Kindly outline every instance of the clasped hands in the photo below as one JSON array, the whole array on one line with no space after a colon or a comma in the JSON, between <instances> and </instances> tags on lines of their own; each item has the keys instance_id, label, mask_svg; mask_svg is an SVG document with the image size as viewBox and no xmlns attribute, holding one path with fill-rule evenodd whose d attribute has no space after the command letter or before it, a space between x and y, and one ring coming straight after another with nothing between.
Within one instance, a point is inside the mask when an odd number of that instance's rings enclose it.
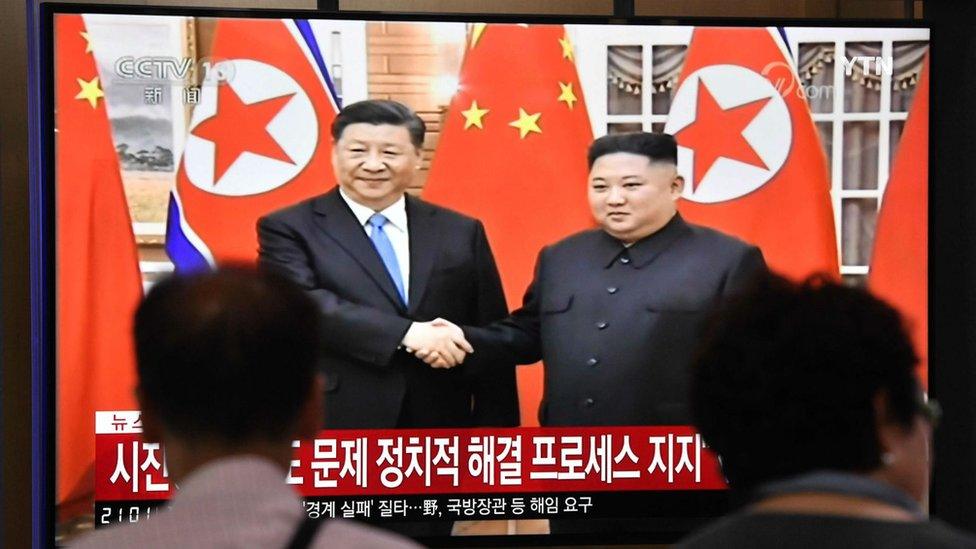
<instances>
[{"instance_id":1,"label":"clasped hands","mask_svg":"<svg viewBox=\"0 0 976 549\"><path fill-rule=\"evenodd\" d=\"M468 354L472 353L474 349L466 339L461 328L449 321L439 318L428 322L415 322L410 326L401 343L407 350L418 358L434 368L451 368L462 363Z\"/></svg>"}]
</instances>

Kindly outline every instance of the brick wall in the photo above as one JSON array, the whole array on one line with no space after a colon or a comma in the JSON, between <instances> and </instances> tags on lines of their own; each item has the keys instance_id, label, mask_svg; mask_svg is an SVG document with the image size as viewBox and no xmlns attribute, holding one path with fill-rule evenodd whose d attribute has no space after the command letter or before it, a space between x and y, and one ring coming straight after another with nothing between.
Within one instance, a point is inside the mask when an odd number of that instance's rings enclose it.
<instances>
[{"instance_id":1,"label":"brick wall","mask_svg":"<svg viewBox=\"0 0 976 549\"><path fill-rule=\"evenodd\" d=\"M371 22L367 24L368 89L370 98L396 100L414 109L428 126L423 148L423 164L411 192L418 194L425 184L432 157L438 141L442 121L450 98L438 96L435 87L441 75L455 76L459 71L463 41L445 41L434 36L430 24L418 23L401 23Z\"/></svg>"}]
</instances>

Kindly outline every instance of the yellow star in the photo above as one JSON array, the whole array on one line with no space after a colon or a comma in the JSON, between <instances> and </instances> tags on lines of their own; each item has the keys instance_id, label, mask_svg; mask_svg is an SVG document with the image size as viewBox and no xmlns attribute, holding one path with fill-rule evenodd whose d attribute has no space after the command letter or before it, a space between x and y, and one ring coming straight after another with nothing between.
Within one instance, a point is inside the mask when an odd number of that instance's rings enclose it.
<instances>
[{"instance_id":1,"label":"yellow star","mask_svg":"<svg viewBox=\"0 0 976 549\"><path fill-rule=\"evenodd\" d=\"M519 119L515 121L510 122L509 125L519 129L521 139L525 138L527 134L531 132L543 133L537 123L541 115L541 112L530 115L522 108L519 108Z\"/></svg>"},{"instance_id":2,"label":"yellow star","mask_svg":"<svg viewBox=\"0 0 976 549\"><path fill-rule=\"evenodd\" d=\"M88 100L92 108L96 108L98 98L103 98L104 94L99 85L99 79L97 76L90 81L86 81L80 78L76 79L81 89L81 90L75 97L75 99L79 99Z\"/></svg>"},{"instance_id":3,"label":"yellow star","mask_svg":"<svg viewBox=\"0 0 976 549\"><path fill-rule=\"evenodd\" d=\"M479 107L476 101L472 101L472 104L468 110L462 111L465 121L464 129L467 129L473 125L480 129L483 129L482 119L489 111L489 109L484 109Z\"/></svg>"},{"instance_id":4,"label":"yellow star","mask_svg":"<svg viewBox=\"0 0 976 549\"><path fill-rule=\"evenodd\" d=\"M86 46L85 53L91 53L93 50L90 34L86 32L80 32L79 34L84 38L86 42Z\"/></svg>"},{"instance_id":5,"label":"yellow star","mask_svg":"<svg viewBox=\"0 0 976 549\"><path fill-rule=\"evenodd\" d=\"M557 99L557 101L565 101L570 110L572 110L574 102L578 100L573 91L572 83L563 84L562 82L559 82L561 93Z\"/></svg>"},{"instance_id":6,"label":"yellow star","mask_svg":"<svg viewBox=\"0 0 976 549\"><path fill-rule=\"evenodd\" d=\"M474 48L477 44L486 29L487 25L486 23L475 23L472 28L471 35L470 48Z\"/></svg>"},{"instance_id":7,"label":"yellow star","mask_svg":"<svg viewBox=\"0 0 976 549\"><path fill-rule=\"evenodd\" d=\"M563 58L569 59L570 61L574 61L574 56L573 47L572 43L566 38L560 38L558 40L562 48L562 54Z\"/></svg>"}]
</instances>

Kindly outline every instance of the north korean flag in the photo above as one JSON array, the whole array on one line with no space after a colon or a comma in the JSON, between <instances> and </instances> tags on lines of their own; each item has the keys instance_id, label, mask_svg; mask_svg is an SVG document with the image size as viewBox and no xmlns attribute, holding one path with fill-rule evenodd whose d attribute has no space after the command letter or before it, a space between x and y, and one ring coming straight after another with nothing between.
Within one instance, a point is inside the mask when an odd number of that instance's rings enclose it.
<instances>
[{"instance_id":1,"label":"north korean flag","mask_svg":"<svg viewBox=\"0 0 976 549\"><path fill-rule=\"evenodd\" d=\"M776 29L750 28L695 28L665 130L675 136L679 145L679 172L687 179L680 210L687 220L726 232L759 246L771 268L793 278L801 278L815 272L839 273L827 165L810 112L784 42Z\"/></svg>"},{"instance_id":2,"label":"north korean flag","mask_svg":"<svg viewBox=\"0 0 976 549\"><path fill-rule=\"evenodd\" d=\"M335 184L330 162L331 148L329 129L337 111L336 96L314 34L307 21L239 19L225 19L216 22L211 58L219 61L209 70L202 85L199 103L194 109L168 215L166 249L178 272L204 268L226 261L254 261L257 255L256 220L266 213L328 190Z\"/></svg>"}]
</instances>

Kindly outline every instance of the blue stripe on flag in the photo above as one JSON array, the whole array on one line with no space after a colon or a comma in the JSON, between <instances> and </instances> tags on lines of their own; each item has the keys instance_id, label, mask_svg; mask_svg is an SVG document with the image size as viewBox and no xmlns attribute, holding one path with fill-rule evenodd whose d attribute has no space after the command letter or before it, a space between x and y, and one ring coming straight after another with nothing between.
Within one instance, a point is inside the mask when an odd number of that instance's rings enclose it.
<instances>
[{"instance_id":1,"label":"blue stripe on flag","mask_svg":"<svg viewBox=\"0 0 976 549\"><path fill-rule=\"evenodd\" d=\"M187 274L210 269L210 264L202 253L188 239L182 228L182 213L176 199L171 193L168 209L165 244L165 251L174 265L176 274Z\"/></svg>"},{"instance_id":2,"label":"blue stripe on flag","mask_svg":"<svg viewBox=\"0 0 976 549\"><path fill-rule=\"evenodd\" d=\"M776 27L777 31L781 38L784 46L788 50L786 51L792 55L792 53L785 29L784 27Z\"/></svg>"},{"instance_id":3,"label":"blue stripe on flag","mask_svg":"<svg viewBox=\"0 0 976 549\"><path fill-rule=\"evenodd\" d=\"M316 38L308 20L300 19L293 20L305 41L325 81L329 91L338 109L342 108L341 100L337 93Z\"/></svg>"}]
</instances>

